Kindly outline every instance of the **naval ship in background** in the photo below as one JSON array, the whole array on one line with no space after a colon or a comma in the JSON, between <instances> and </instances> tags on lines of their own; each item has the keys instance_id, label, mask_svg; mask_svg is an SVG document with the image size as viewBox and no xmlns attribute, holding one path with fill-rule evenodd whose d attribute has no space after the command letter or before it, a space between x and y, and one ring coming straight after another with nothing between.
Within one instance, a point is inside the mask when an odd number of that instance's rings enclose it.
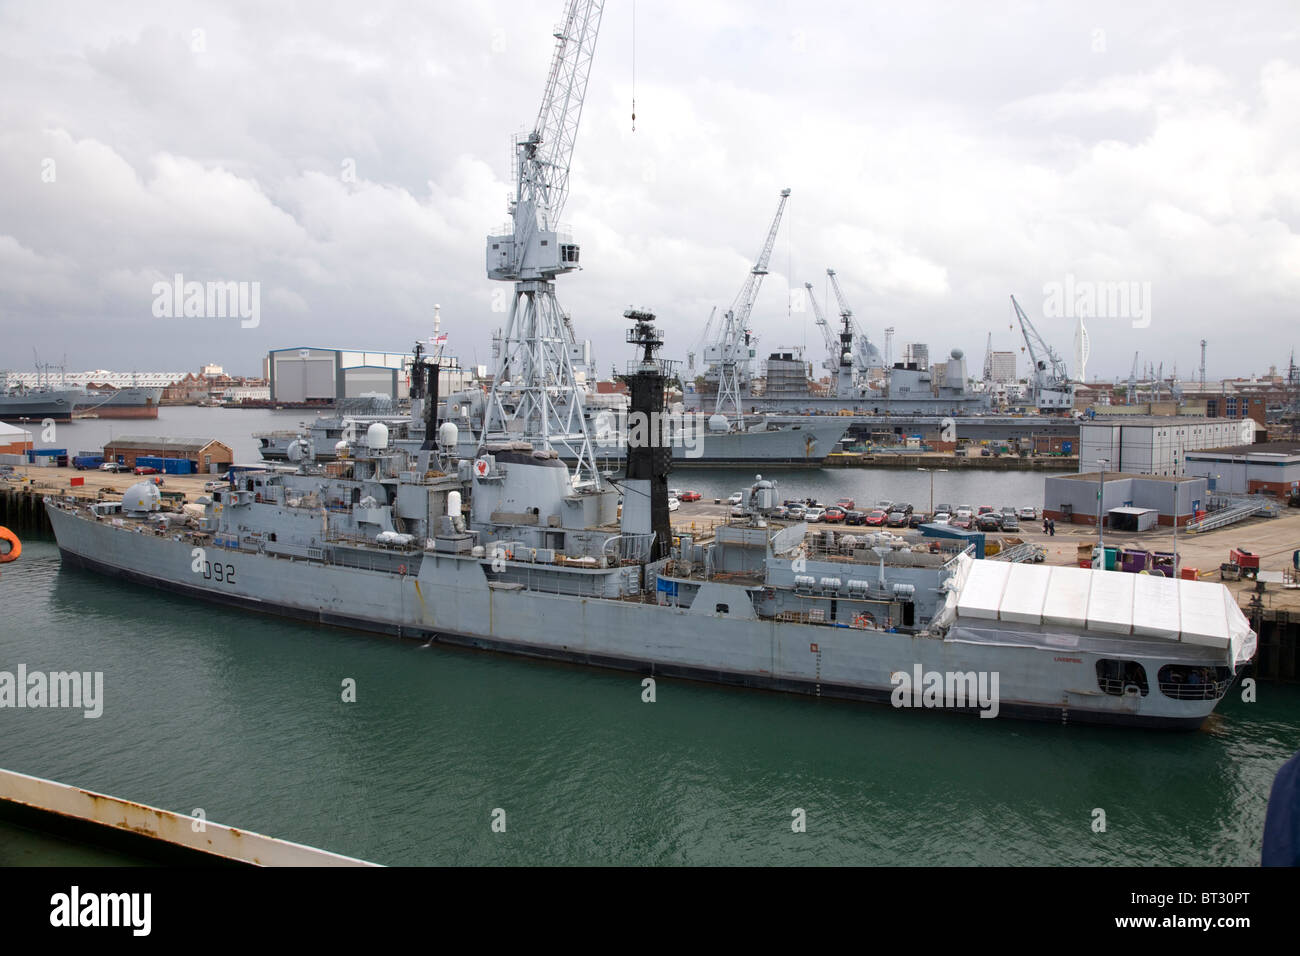
<instances>
[{"instance_id":1,"label":"naval ship in background","mask_svg":"<svg viewBox=\"0 0 1300 956\"><path fill-rule=\"evenodd\" d=\"M704 466L818 467L837 448L847 429L845 421L821 419L777 421L766 415L746 415L739 424L721 416L693 417L680 403L664 411L673 461L679 465ZM389 442L395 447L421 448L427 432L423 419L397 412L387 397L342 400L333 414L302 423L299 428L254 433L263 461L289 462L291 449L304 440L310 443L313 459L328 462L339 455L365 451L369 425L385 424ZM585 392L582 401L582 415L593 437L595 455L606 470L625 466L627 445L621 440L631 402L626 394ZM483 428L488 396L479 389L454 392L439 406L438 423L456 423L463 456L471 457ZM503 389L503 403L512 408L519 398ZM571 464L576 460L572 450L560 449L561 459Z\"/></svg>"},{"instance_id":2,"label":"naval ship in background","mask_svg":"<svg viewBox=\"0 0 1300 956\"><path fill-rule=\"evenodd\" d=\"M974 559L971 546L830 531L772 517L781 500L775 482L755 477L739 516L701 533L674 534L666 492L673 459L659 434L644 442L628 438L622 478L602 475L563 333L554 280L577 268L579 248L553 228L565 202L571 154L602 7L600 0L569 0L541 110L532 133L518 141L511 231L488 238L488 277L512 283L514 293L497 372L471 455L452 420L438 423L438 369L422 358L412 369L412 419L424 422L421 447L393 447L385 423L372 422L361 451L338 447L335 461L314 461L312 442L300 438L288 450L292 467L232 472L225 485L176 511L147 480L131 485L119 503L50 495L44 502L64 564L198 599L323 624L634 672L843 698L1061 721L1194 729L1205 721L1254 651L1255 636L1224 585L1072 568L1053 568ZM656 357L663 343L651 313L629 310L628 341L638 352L626 369L631 414L661 422L674 363Z\"/></svg>"},{"instance_id":3,"label":"naval ship in background","mask_svg":"<svg viewBox=\"0 0 1300 956\"><path fill-rule=\"evenodd\" d=\"M56 381L52 373L40 370L39 364L34 383L30 375L19 377L10 372L0 371L0 420L25 421L69 421L75 418L157 418L163 389L156 387L122 387L68 384L62 374Z\"/></svg>"},{"instance_id":4,"label":"naval ship in background","mask_svg":"<svg viewBox=\"0 0 1300 956\"><path fill-rule=\"evenodd\" d=\"M12 381L8 373L0 370L0 421L13 421L30 422L51 419L55 421L70 421L79 401L83 401L84 393L78 388L41 383L34 386Z\"/></svg>"}]
</instances>

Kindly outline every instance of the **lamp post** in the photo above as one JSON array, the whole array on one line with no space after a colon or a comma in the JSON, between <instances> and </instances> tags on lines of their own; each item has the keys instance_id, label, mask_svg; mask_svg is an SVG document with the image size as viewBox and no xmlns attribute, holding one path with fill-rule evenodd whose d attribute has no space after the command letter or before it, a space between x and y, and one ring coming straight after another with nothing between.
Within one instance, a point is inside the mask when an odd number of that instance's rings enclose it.
<instances>
[{"instance_id":1,"label":"lamp post","mask_svg":"<svg viewBox=\"0 0 1300 956\"><path fill-rule=\"evenodd\" d=\"M936 471L946 473L949 469L928 469L918 468L919 471L928 471L930 476L930 508L928 514L929 519L933 519L934 515L934 475Z\"/></svg>"},{"instance_id":2,"label":"lamp post","mask_svg":"<svg viewBox=\"0 0 1300 956\"><path fill-rule=\"evenodd\" d=\"M1179 573L1178 550L1177 540L1178 526L1179 487L1178 480L1178 454L1175 450L1173 464L1173 525L1173 575L1176 579Z\"/></svg>"},{"instance_id":3,"label":"lamp post","mask_svg":"<svg viewBox=\"0 0 1300 956\"><path fill-rule=\"evenodd\" d=\"M1102 458L1098 460L1099 470L1099 478L1097 496L1098 551L1102 569L1106 566L1103 536L1103 507L1104 485L1104 473L1105 465L1109 463L1109 459Z\"/></svg>"}]
</instances>

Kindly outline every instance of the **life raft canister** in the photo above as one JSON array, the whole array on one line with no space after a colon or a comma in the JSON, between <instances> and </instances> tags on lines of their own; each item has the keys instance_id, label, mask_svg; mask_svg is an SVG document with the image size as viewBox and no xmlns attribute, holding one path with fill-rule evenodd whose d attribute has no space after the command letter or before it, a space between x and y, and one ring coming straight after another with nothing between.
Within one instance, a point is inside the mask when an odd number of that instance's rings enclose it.
<instances>
[{"instance_id":1,"label":"life raft canister","mask_svg":"<svg viewBox=\"0 0 1300 956\"><path fill-rule=\"evenodd\" d=\"M22 545L19 538L7 528L0 526L0 564L12 562L18 559L22 552Z\"/></svg>"}]
</instances>

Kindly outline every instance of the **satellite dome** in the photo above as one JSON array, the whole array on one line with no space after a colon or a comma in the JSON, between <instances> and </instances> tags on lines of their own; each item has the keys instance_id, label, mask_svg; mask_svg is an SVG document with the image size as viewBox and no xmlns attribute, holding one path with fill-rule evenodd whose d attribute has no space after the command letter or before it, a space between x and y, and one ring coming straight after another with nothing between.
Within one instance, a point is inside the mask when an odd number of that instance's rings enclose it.
<instances>
[{"instance_id":1,"label":"satellite dome","mask_svg":"<svg viewBox=\"0 0 1300 956\"><path fill-rule=\"evenodd\" d=\"M950 354L952 359L957 360L961 360L964 356L964 352L959 348L952 349Z\"/></svg>"},{"instance_id":2,"label":"satellite dome","mask_svg":"<svg viewBox=\"0 0 1300 956\"><path fill-rule=\"evenodd\" d=\"M137 514L158 511L161 499L161 495L156 485L150 481L142 481L130 486L124 494L122 500L122 506L125 511L131 514Z\"/></svg>"}]
</instances>

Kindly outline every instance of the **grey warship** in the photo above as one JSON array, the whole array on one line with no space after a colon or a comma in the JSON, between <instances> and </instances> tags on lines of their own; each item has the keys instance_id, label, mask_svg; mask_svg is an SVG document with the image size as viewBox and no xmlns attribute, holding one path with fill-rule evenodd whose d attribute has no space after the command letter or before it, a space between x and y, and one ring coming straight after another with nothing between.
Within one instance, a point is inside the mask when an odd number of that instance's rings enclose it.
<instances>
[{"instance_id":1,"label":"grey warship","mask_svg":"<svg viewBox=\"0 0 1300 956\"><path fill-rule=\"evenodd\" d=\"M567 185L568 162L600 18L599 0L569 0L536 128L518 141L512 231L488 238L488 274L515 289L499 367L514 370L509 393L499 373L473 451L467 455L455 422L437 423L438 375L424 360L412 369L412 413L425 423L420 447L393 444L384 422L369 424L365 443L318 462L307 440L290 447L291 468L233 472L223 486L178 511L165 508L156 485L140 481L115 503L50 496L44 500L63 563L187 597L327 625L664 677L1000 716L1166 728L1201 726L1254 652L1255 636L1223 585L1078 569L1008 564L895 536L812 532L803 522L772 519L780 497L774 482L755 477L742 516L693 533L671 528L666 495L672 455L661 426L628 432L625 477L613 481L600 471L555 296L555 278L578 267L579 248L555 229ZM661 423L670 364L656 356L663 342L650 313L628 310L627 342L638 352L625 371L633 414Z\"/></svg>"}]
</instances>

